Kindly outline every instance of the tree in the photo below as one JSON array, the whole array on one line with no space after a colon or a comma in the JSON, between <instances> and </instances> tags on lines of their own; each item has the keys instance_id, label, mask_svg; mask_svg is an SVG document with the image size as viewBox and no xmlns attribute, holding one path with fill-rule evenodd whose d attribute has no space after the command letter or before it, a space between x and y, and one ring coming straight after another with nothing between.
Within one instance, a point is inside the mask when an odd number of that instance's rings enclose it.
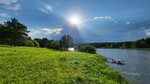
<instances>
[{"instance_id":1,"label":"tree","mask_svg":"<svg viewBox=\"0 0 150 84\"><path fill-rule=\"evenodd\" d=\"M25 46L32 47L34 47L34 44L32 40L27 40Z\"/></svg>"},{"instance_id":2,"label":"tree","mask_svg":"<svg viewBox=\"0 0 150 84\"><path fill-rule=\"evenodd\" d=\"M124 42L123 44L123 48L131 48L131 42Z\"/></svg>"},{"instance_id":3,"label":"tree","mask_svg":"<svg viewBox=\"0 0 150 84\"><path fill-rule=\"evenodd\" d=\"M61 49L66 50L70 47L74 46L73 45L73 40L71 36L69 35L65 35L61 38L60 43L60 45Z\"/></svg>"},{"instance_id":4,"label":"tree","mask_svg":"<svg viewBox=\"0 0 150 84\"><path fill-rule=\"evenodd\" d=\"M55 49L59 49L60 46L59 41L51 40L48 46L48 48Z\"/></svg>"},{"instance_id":5,"label":"tree","mask_svg":"<svg viewBox=\"0 0 150 84\"><path fill-rule=\"evenodd\" d=\"M6 31L3 25L1 23L0 25L0 44L3 44L5 41L6 36L5 35L5 31Z\"/></svg>"},{"instance_id":6,"label":"tree","mask_svg":"<svg viewBox=\"0 0 150 84\"><path fill-rule=\"evenodd\" d=\"M48 47L50 41L46 38L42 38L44 39L41 39L40 43L40 47Z\"/></svg>"},{"instance_id":7,"label":"tree","mask_svg":"<svg viewBox=\"0 0 150 84\"><path fill-rule=\"evenodd\" d=\"M135 42L132 42L131 44L131 48L136 48L137 47Z\"/></svg>"},{"instance_id":8,"label":"tree","mask_svg":"<svg viewBox=\"0 0 150 84\"><path fill-rule=\"evenodd\" d=\"M34 45L33 47L39 47L39 43L35 40L32 40L32 41Z\"/></svg>"},{"instance_id":9,"label":"tree","mask_svg":"<svg viewBox=\"0 0 150 84\"><path fill-rule=\"evenodd\" d=\"M150 48L150 38L146 38L145 40L146 48Z\"/></svg>"},{"instance_id":10,"label":"tree","mask_svg":"<svg viewBox=\"0 0 150 84\"><path fill-rule=\"evenodd\" d=\"M28 34L26 34L30 31L27 31L27 27L18 21L18 20L14 18L4 23L5 31L6 29L5 34L7 38L7 40L10 45L14 45L14 46L23 44L25 41L26 39L27 41Z\"/></svg>"}]
</instances>

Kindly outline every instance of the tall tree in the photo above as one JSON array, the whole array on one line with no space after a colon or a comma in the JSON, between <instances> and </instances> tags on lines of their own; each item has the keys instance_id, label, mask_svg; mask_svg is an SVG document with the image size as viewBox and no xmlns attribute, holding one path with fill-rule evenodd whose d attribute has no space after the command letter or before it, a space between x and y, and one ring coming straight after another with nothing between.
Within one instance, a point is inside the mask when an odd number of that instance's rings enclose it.
<instances>
[{"instance_id":1,"label":"tall tree","mask_svg":"<svg viewBox=\"0 0 150 84\"><path fill-rule=\"evenodd\" d=\"M44 39L41 39L40 47L47 47L48 46L50 42L47 38L42 38Z\"/></svg>"},{"instance_id":2,"label":"tall tree","mask_svg":"<svg viewBox=\"0 0 150 84\"><path fill-rule=\"evenodd\" d=\"M65 35L61 38L60 43L60 47L65 50L72 46L73 46L73 40L71 36L69 35Z\"/></svg>"},{"instance_id":3,"label":"tall tree","mask_svg":"<svg viewBox=\"0 0 150 84\"><path fill-rule=\"evenodd\" d=\"M27 27L18 21L17 19L13 18L12 19L4 23L5 28L6 26L8 36L9 42L10 45L14 45L14 46L23 44L25 41L26 39L27 41L28 34L26 34L30 31L27 31Z\"/></svg>"}]
</instances>

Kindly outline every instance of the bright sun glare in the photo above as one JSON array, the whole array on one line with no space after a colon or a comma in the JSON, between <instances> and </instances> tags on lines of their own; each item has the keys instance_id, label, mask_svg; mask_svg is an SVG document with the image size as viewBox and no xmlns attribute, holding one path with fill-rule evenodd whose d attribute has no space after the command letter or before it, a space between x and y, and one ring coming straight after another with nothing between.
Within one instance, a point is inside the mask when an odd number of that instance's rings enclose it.
<instances>
[{"instance_id":1,"label":"bright sun glare","mask_svg":"<svg viewBox=\"0 0 150 84\"><path fill-rule=\"evenodd\" d=\"M80 23L80 18L77 16L73 16L69 18L69 22L72 24L79 25Z\"/></svg>"}]
</instances>

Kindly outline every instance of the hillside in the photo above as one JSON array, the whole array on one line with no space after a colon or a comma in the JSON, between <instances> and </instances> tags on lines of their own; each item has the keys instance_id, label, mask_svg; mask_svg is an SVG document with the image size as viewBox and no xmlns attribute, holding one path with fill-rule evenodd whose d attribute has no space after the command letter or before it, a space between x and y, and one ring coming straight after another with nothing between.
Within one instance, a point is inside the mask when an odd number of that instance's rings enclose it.
<instances>
[{"instance_id":1,"label":"hillside","mask_svg":"<svg viewBox=\"0 0 150 84\"><path fill-rule=\"evenodd\" d=\"M19 47L0 47L0 83L7 83L22 84L22 83L26 84L30 84L34 83L39 84L44 83L61 84L65 83L80 84L90 83L105 84L124 84L125 82L124 78L116 71L110 68L106 65L103 57L99 55L95 54L91 54L76 52L61 51L51 50L44 48L39 48Z\"/></svg>"}]
</instances>

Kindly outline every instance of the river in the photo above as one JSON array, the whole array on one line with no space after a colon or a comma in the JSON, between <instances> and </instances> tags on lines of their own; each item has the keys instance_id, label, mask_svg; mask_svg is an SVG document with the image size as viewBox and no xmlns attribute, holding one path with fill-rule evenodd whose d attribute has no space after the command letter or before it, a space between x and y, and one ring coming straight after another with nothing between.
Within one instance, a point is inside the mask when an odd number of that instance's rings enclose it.
<instances>
[{"instance_id":1,"label":"river","mask_svg":"<svg viewBox=\"0 0 150 84\"><path fill-rule=\"evenodd\" d=\"M150 84L150 50L140 50L124 49L97 49L97 53L102 55L108 58L112 58L119 59L125 61L125 65L118 65L110 63L107 64L111 66L111 67L116 69L122 73L122 74L126 79L131 81L136 84Z\"/></svg>"}]
</instances>

